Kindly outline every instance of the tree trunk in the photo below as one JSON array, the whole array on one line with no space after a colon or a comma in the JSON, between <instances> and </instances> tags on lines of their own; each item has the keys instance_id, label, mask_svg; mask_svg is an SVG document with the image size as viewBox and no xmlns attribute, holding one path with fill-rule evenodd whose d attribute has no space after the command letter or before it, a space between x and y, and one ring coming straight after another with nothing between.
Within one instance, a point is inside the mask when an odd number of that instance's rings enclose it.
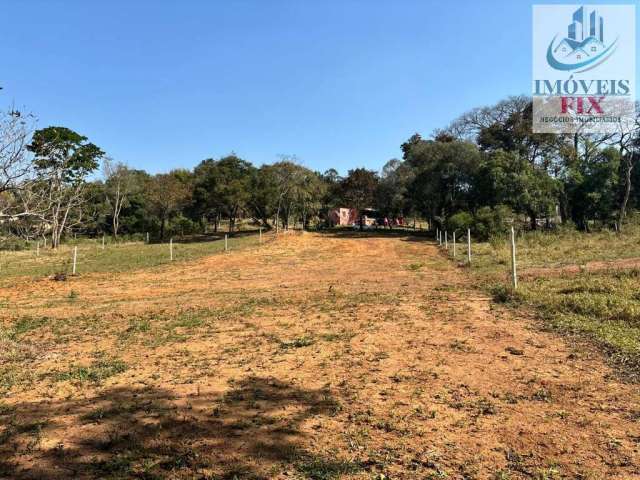
<instances>
[{"instance_id":1,"label":"tree trunk","mask_svg":"<svg viewBox=\"0 0 640 480\"><path fill-rule=\"evenodd\" d=\"M278 204L275 218L276 234L280 233L279 232L279 220L281 207L281 203L282 197L280 196L278 200Z\"/></svg>"},{"instance_id":2,"label":"tree trunk","mask_svg":"<svg viewBox=\"0 0 640 480\"><path fill-rule=\"evenodd\" d=\"M626 216L626 212L628 201L630 196L631 184L631 175L633 166L632 159L627 156L624 161L625 166L624 179L625 183L624 188L624 192L619 211L618 224L618 230L622 232L623 225L623 221Z\"/></svg>"}]
</instances>

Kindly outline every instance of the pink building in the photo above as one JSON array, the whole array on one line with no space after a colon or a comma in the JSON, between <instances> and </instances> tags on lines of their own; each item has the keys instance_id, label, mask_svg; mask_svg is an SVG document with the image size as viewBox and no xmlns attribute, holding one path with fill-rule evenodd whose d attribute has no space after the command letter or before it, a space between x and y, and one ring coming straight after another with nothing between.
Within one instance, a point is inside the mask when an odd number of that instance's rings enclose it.
<instances>
[{"instance_id":1,"label":"pink building","mask_svg":"<svg viewBox=\"0 0 640 480\"><path fill-rule=\"evenodd\" d=\"M345 226L352 225L358 221L358 212L356 209L346 208L336 208L329 211L328 217L330 222L333 226Z\"/></svg>"}]
</instances>

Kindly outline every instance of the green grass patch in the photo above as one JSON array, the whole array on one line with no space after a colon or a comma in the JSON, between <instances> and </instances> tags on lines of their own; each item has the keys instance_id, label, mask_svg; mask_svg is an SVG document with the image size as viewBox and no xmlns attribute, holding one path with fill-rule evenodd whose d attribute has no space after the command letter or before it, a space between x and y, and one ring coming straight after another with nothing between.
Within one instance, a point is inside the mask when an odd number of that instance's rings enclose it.
<instances>
[{"instance_id":1,"label":"green grass patch","mask_svg":"<svg viewBox=\"0 0 640 480\"><path fill-rule=\"evenodd\" d=\"M58 381L74 381L82 383L100 383L110 377L117 375L126 371L128 367L122 360L113 358L102 358L93 362L88 366L75 366L65 372L58 372L54 378Z\"/></svg>"},{"instance_id":2,"label":"green grass patch","mask_svg":"<svg viewBox=\"0 0 640 480\"><path fill-rule=\"evenodd\" d=\"M310 480L332 480L341 478L344 475L355 474L363 470L361 465L355 462L336 459L310 458L298 462L296 465L296 470Z\"/></svg>"},{"instance_id":3,"label":"green grass patch","mask_svg":"<svg viewBox=\"0 0 640 480\"><path fill-rule=\"evenodd\" d=\"M10 280L16 277L40 277L51 276L58 273L71 274L73 247L78 245L77 272L80 275L87 273L120 272L149 268L171 263L168 243L146 244L141 242L109 243L103 251L100 242L88 238L60 246L58 250L40 248L40 255L36 257L35 244L31 250L13 251L0 251L0 281ZM224 243L223 234L205 241L182 243L174 241L173 246L174 261L189 261L224 251ZM257 234L245 234L237 237L229 237L228 245L231 251L258 245L259 239ZM78 295L69 295L69 300L74 301Z\"/></svg>"},{"instance_id":4,"label":"green grass patch","mask_svg":"<svg viewBox=\"0 0 640 480\"><path fill-rule=\"evenodd\" d=\"M43 326L47 324L49 320L47 317L22 317L15 321L15 322L6 332L7 337L13 340L15 340L26 334L30 332L38 329Z\"/></svg>"}]
</instances>

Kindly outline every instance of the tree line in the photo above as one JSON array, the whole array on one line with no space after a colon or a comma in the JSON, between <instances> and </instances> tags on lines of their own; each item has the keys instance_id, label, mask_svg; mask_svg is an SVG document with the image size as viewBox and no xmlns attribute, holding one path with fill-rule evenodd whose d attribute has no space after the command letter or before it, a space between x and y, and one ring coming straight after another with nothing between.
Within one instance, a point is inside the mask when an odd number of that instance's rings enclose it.
<instances>
[{"instance_id":1,"label":"tree line","mask_svg":"<svg viewBox=\"0 0 640 480\"><path fill-rule=\"evenodd\" d=\"M500 232L514 224L526 229L554 228L562 224L584 229L616 226L622 228L630 210L636 209L640 201L640 174L636 168L640 143L640 120L631 131L597 135L593 134L556 135L531 133L532 107L528 96L510 97L491 106L473 109L425 139L416 133L401 145L402 158L389 160L379 172L362 168L352 169L344 178L334 169L321 173L302 166L295 156L281 156L278 161L258 167L232 153L221 158L204 159L192 170L180 169L153 175L115 160L81 134L64 127L35 128L35 117L12 109L0 114L0 231L4 240L50 238L52 247L57 247L65 235L75 234L119 236L147 232L160 241L171 235L218 231L222 225L231 232L237 229L239 220L248 220L265 228L288 228L292 221L304 228L326 225L328 211L334 207L375 208L381 217L421 217L433 227L465 230L469 228L481 239Z\"/></svg>"},{"instance_id":2,"label":"tree line","mask_svg":"<svg viewBox=\"0 0 640 480\"><path fill-rule=\"evenodd\" d=\"M402 145L403 159L395 165L394 175L404 194L404 209L415 208L433 223L452 230L471 228L477 236L484 237L502 231L514 223L522 228L554 228L562 224L585 230L596 228L622 228L630 210L639 207L640 177L636 168L640 145L640 119L636 118L634 129L605 134L546 134L532 133L532 103L530 97L518 96L505 99L492 106L474 109L462 115L446 127L435 132L432 139L426 140L415 134Z\"/></svg>"},{"instance_id":3,"label":"tree line","mask_svg":"<svg viewBox=\"0 0 640 480\"><path fill-rule=\"evenodd\" d=\"M258 167L232 153L221 158L202 160L193 170L179 169L153 175L112 159L86 137L68 128L53 126L36 130L33 116L13 110L3 113L0 122L0 231L4 240L48 238L55 249L64 237L72 234L120 236L148 232L155 240L165 240L169 235L218 232L222 224L230 231L235 231L241 219L266 228L287 229L292 221L304 228L321 226L329 209L344 204L367 206L370 199L359 193L362 172L368 188L374 188L377 176L372 172L357 168L342 179L334 169L321 174L304 167L295 156L281 156L276 162Z\"/></svg>"}]
</instances>

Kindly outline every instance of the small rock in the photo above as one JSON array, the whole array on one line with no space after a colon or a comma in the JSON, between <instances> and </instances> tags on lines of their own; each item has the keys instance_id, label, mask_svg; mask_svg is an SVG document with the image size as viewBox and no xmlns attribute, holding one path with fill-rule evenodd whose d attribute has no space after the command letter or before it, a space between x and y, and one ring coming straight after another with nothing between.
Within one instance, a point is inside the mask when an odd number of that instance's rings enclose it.
<instances>
[{"instance_id":1,"label":"small rock","mask_svg":"<svg viewBox=\"0 0 640 480\"><path fill-rule=\"evenodd\" d=\"M519 356L524 355L524 351L520 349L513 347L510 346L505 349L508 352L513 355Z\"/></svg>"}]
</instances>

